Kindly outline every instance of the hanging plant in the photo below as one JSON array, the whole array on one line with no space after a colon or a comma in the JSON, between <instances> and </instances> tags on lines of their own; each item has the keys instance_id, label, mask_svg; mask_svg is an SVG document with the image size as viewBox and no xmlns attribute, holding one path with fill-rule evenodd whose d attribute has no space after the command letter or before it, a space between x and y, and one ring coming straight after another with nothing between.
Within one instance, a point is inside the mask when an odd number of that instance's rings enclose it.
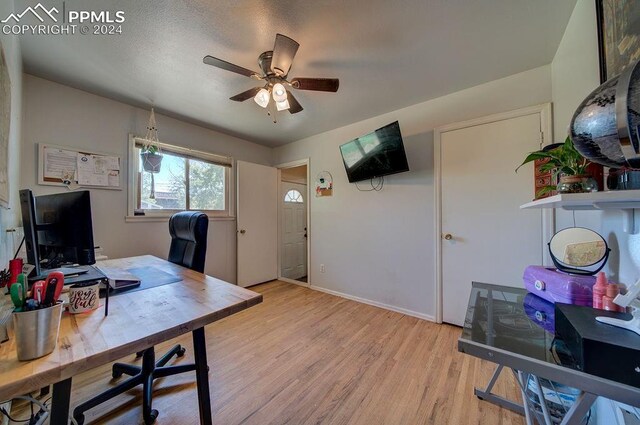
<instances>
[{"instance_id":1,"label":"hanging plant","mask_svg":"<svg viewBox=\"0 0 640 425\"><path fill-rule=\"evenodd\" d=\"M140 153L141 159L143 166L144 171L152 173L156 173L160 172L161 168L161 164L163 157L158 151L157 146L153 146L148 149L143 148Z\"/></svg>"},{"instance_id":2,"label":"hanging plant","mask_svg":"<svg viewBox=\"0 0 640 425\"><path fill-rule=\"evenodd\" d=\"M144 171L151 173L151 192L149 198L151 199L155 199L155 188L154 173L160 173L163 156L160 152L157 127L155 118L154 109L152 108L151 113L147 127L147 132L144 139L144 143L141 149L140 157Z\"/></svg>"}]
</instances>

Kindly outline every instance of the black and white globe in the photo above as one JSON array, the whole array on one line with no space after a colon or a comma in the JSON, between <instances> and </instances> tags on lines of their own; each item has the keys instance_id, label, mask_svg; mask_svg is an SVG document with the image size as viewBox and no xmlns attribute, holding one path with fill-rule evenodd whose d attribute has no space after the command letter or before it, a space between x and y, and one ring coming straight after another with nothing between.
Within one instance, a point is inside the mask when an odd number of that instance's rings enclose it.
<instances>
[{"instance_id":1,"label":"black and white globe","mask_svg":"<svg viewBox=\"0 0 640 425\"><path fill-rule=\"evenodd\" d=\"M628 167L640 169L640 60L627 68L619 75L608 80L591 93L580 105L574 114L570 127L571 138L577 150L585 157L595 163L614 168Z\"/></svg>"}]
</instances>

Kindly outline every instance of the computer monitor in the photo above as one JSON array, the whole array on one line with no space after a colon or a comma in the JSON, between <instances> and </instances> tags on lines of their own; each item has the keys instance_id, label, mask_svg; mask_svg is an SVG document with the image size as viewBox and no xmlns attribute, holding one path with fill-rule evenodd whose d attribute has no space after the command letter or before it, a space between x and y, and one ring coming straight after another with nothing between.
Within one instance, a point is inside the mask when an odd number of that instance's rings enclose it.
<instances>
[{"instance_id":1,"label":"computer monitor","mask_svg":"<svg viewBox=\"0 0 640 425\"><path fill-rule=\"evenodd\" d=\"M27 262L35 266L36 277L46 274L46 270L53 269L72 264L90 265L95 263L91 208L89 191L70 192L34 197L31 190L20 190L20 198L27 256Z\"/></svg>"}]
</instances>

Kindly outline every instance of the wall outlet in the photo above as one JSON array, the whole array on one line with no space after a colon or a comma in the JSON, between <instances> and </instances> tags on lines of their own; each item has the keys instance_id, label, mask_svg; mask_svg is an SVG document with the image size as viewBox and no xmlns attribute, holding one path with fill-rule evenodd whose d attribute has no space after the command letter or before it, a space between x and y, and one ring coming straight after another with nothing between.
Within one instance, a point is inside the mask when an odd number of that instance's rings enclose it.
<instances>
[{"instance_id":1,"label":"wall outlet","mask_svg":"<svg viewBox=\"0 0 640 425\"><path fill-rule=\"evenodd\" d=\"M322 264L320 266L320 271L321 273L325 273L325 266L326 265Z\"/></svg>"}]
</instances>

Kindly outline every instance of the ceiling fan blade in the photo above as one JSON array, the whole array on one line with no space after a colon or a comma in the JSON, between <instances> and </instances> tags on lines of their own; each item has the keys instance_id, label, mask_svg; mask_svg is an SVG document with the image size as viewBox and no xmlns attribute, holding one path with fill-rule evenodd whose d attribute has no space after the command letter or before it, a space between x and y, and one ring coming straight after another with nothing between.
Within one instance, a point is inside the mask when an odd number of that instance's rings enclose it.
<instances>
[{"instance_id":1,"label":"ceiling fan blade","mask_svg":"<svg viewBox=\"0 0 640 425\"><path fill-rule=\"evenodd\" d=\"M303 108L297 100L292 94L291 92L287 90L287 99L289 103L290 106L288 110L292 114L294 114L302 111L304 109Z\"/></svg>"},{"instance_id":2,"label":"ceiling fan blade","mask_svg":"<svg viewBox=\"0 0 640 425\"><path fill-rule=\"evenodd\" d=\"M325 78L295 78L291 80L292 86L297 89L304 90L322 91L331 92L337 92L339 87L339 79Z\"/></svg>"},{"instance_id":3,"label":"ceiling fan blade","mask_svg":"<svg viewBox=\"0 0 640 425\"><path fill-rule=\"evenodd\" d=\"M271 64L271 69L275 74L283 77L287 75L290 69L296 53L299 47L299 43L292 39L281 34L276 34L276 37Z\"/></svg>"},{"instance_id":4,"label":"ceiling fan blade","mask_svg":"<svg viewBox=\"0 0 640 425\"><path fill-rule=\"evenodd\" d=\"M254 75L259 76L259 74L255 72L248 69L242 67L208 55L203 58L203 63L210 65L232 72L251 77Z\"/></svg>"},{"instance_id":5,"label":"ceiling fan blade","mask_svg":"<svg viewBox=\"0 0 640 425\"><path fill-rule=\"evenodd\" d=\"M230 100L236 101L238 102L242 102L251 98L255 97L258 92L260 91L261 87L255 87L250 89L236 95L230 98Z\"/></svg>"}]
</instances>

